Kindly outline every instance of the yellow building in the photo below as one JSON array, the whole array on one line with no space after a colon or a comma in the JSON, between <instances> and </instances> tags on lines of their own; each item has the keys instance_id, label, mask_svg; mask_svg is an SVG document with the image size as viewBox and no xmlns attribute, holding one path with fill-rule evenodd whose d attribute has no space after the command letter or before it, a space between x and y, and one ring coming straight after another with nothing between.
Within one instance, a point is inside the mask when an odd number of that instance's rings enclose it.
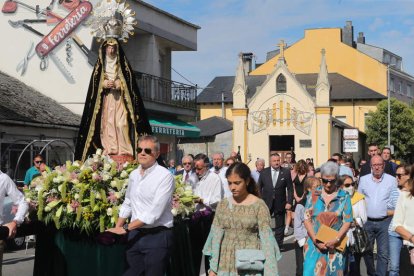
<instances>
[{"instance_id":1,"label":"yellow building","mask_svg":"<svg viewBox=\"0 0 414 276\"><path fill-rule=\"evenodd\" d=\"M329 69L329 79L332 87L331 102L333 108L332 115L339 120L363 132L365 131L365 122L368 112L375 109L378 102L387 97L388 87L391 95L405 102L412 102L414 95L414 78L402 70L402 58L382 48L366 44L364 34L360 33L355 43L352 24L349 20L343 28L333 28L311 29L306 30L303 38L288 47L284 48L284 58L289 69L311 94L314 89L320 63L320 50L325 48L327 65ZM231 109L233 100L231 92L235 77L216 77L199 96L198 101L200 113L200 120L214 116L221 116L233 121ZM273 71L280 57L279 50L275 50L272 57L263 64L249 73L245 78L247 87L247 99L251 98L256 92L256 87L260 86L263 82Z\"/></svg>"}]
</instances>

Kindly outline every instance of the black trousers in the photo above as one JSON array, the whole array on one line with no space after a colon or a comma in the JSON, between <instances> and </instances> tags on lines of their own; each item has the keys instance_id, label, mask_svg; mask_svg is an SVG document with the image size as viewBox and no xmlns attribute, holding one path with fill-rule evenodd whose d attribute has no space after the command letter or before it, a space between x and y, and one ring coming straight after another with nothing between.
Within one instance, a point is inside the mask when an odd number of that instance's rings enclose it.
<instances>
[{"instance_id":1,"label":"black trousers","mask_svg":"<svg viewBox=\"0 0 414 276\"><path fill-rule=\"evenodd\" d=\"M414 265L411 265L409 253L409 249L408 247L404 245L401 249L400 258L400 276L410 276L414 275Z\"/></svg>"},{"instance_id":2,"label":"black trousers","mask_svg":"<svg viewBox=\"0 0 414 276\"><path fill-rule=\"evenodd\" d=\"M195 271L198 276L200 270L201 264L201 260L203 255L202 250L207 239L209 234L214 217L214 213L209 216L200 217L197 221L190 222L189 227L189 232L191 243L192 253ZM205 270L207 274L210 268L209 263L209 257L205 257Z\"/></svg>"},{"instance_id":3,"label":"black trousers","mask_svg":"<svg viewBox=\"0 0 414 276\"><path fill-rule=\"evenodd\" d=\"M285 225L285 221L286 211L282 212L280 212L274 213L275 223L275 238L278 244L279 248L282 248L283 246L284 235Z\"/></svg>"},{"instance_id":4,"label":"black trousers","mask_svg":"<svg viewBox=\"0 0 414 276\"><path fill-rule=\"evenodd\" d=\"M296 276L302 276L303 274L303 270L304 256L303 247L300 247L297 241L295 241L295 248L296 266Z\"/></svg>"},{"instance_id":5,"label":"black trousers","mask_svg":"<svg viewBox=\"0 0 414 276\"><path fill-rule=\"evenodd\" d=\"M169 262L173 240L173 234L170 228L156 233L141 234L139 230L132 230L128 235L128 244L126 253L127 265L127 269L124 274L124 276L164 276L166 272Z\"/></svg>"}]
</instances>

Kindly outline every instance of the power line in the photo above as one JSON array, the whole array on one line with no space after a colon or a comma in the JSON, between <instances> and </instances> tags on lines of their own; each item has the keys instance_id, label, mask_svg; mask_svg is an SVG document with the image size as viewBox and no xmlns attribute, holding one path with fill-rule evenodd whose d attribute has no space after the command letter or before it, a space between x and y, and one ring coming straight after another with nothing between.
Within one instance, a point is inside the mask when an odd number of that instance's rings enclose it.
<instances>
[{"instance_id":1,"label":"power line","mask_svg":"<svg viewBox=\"0 0 414 276\"><path fill-rule=\"evenodd\" d=\"M172 70L184 79L191 84L195 86L196 86L198 85L194 83L189 80L177 71L172 67L171 68Z\"/></svg>"}]
</instances>

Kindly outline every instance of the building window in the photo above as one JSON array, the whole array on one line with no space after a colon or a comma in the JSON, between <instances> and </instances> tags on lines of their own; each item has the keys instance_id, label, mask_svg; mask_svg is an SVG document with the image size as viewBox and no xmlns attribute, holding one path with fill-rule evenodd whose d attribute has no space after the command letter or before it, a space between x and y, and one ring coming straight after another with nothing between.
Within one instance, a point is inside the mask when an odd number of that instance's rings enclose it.
<instances>
[{"instance_id":1,"label":"building window","mask_svg":"<svg viewBox=\"0 0 414 276\"><path fill-rule=\"evenodd\" d=\"M403 94L402 87L402 83L403 82L399 81L397 83L397 91L396 92L400 94Z\"/></svg>"},{"instance_id":2,"label":"building window","mask_svg":"<svg viewBox=\"0 0 414 276\"><path fill-rule=\"evenodd\" d=\"M414 97L414 94L413 89L411 84L407 84L407 96L412 97Z\"/></svg>"},{"instance_id":3,"label":"building window","mask_svg":"<svg viewBox=\"0 0 414 276\"><path fill-rule=\"evenodd\" d=\"M284 75L281 74L277 77L276 82L276 92L279 93L286 93L286 79Z\"/></svg>"},{"instance_id":4,"label":"building window","mask_svg":"<svg viewBox=\"0 0 414 276\"><path fill-rule=\"evenodd\" d=\"M335 118L344 123L347 123L347 119L346 116L335 116Z\"/></svg>"},{"instance_id":5,"label":"building window","mask_svg":"<svg viewBox=\"0 0 414 276\"><path fill-rule=\"evenodd\" d=\"M390 80L389 89L391 92L394 92L394 78L391 78Z\"/></svg>"},{"instance_id":6,"label":"building window","mask_svg":"<svg viewBox=\"0 0 414 276\"><path fill-rule=\"evenodd\" d=\"M371 116L370 117L369 113L364 113L364 131L366 131L367 127L367 122L370 120Z\"/></svg>"}]
</instances>

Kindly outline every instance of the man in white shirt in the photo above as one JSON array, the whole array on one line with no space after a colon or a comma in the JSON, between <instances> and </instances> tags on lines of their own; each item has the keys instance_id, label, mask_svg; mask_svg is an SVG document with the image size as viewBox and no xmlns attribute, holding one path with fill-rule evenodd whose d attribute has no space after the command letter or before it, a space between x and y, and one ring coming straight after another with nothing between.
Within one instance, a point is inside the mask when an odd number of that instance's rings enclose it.
<instances>
[{"instance_id":1,"label":"man in white shirt","mask_svg":"<svg viewBox=\"0 0 414 276\"><path fill-rule=\"evenodd\" d=\"M14 217L13 221L5 225L9 228L9 239L15 236L17 230L17 226L21 224L24 220L25 215L28 209L28 205L24 198L23 194L18 190L15 184L9 176L5 174L0 171L0 225L4 224L3 223L3 206L5 197L9 196L14 204L18 206L17 212ZM0 240L0 274L1 276L2 262L3 260L4 242Z\"/></svg>"},{"instance_id":2,"label":"man in white shirt","mask_svg":"<svg viewBox=\"0 0 414 276\"><path fill-rule=\"evenodd\" d=\"M205 154L198 154L195 158L195 170L199 180L196 184L194 190L194 194L200 197L196 201L197 205L196 208L197 212L194 214L192 222L189 227L189 231L192 248L192 253L194 261L194 267L196 272L200 271L202 254L202 250L208 236L214 216L214 212L219 202L223 197L222 183L219 176L215 173L208 170L209 160ZM205 270L209 271L209 261L207 257L205 259Z\"/></svg>"},{"instance_id":3,"label":"man in white shirt","mask_svg":"<svg viewBox=\"0 0 414 276\"><path fill-rule=\"evenodd\" d=\"M137 150L140 166L130 174L128 186L124 202L120 208L119 217L115 228L107 230L117 234L128 234L128 245L126 255L128 267L123 276L148 275L161 276L165 274L169 262L171 246L173 241L173 237L171 229L173 226L173 216L171 212L171 202L174 189L174 179L172 174L165 168L157 164L156 160L160 154L159 150L160 146L158 140L155 136L141 136L138 142L138 146ZM130 223L125 223L130 216Z\"/></svg>"},{"instance_id":4,"label":"man in white shirt","mask_svg":"<svg viewBox=\"0 0 414 276\"><path fill-rule=\"evenodd\" d=\"M226 178L225 175L228 167L224 166L224 154L221 152L217 152L212 155L213 165L213 167L209 171L213 172L219 176L222 184L222 186L224 193L224 197L228 197L232 196L232 194L228 186L228 183Z\"/></svg>"}]
</instances>

